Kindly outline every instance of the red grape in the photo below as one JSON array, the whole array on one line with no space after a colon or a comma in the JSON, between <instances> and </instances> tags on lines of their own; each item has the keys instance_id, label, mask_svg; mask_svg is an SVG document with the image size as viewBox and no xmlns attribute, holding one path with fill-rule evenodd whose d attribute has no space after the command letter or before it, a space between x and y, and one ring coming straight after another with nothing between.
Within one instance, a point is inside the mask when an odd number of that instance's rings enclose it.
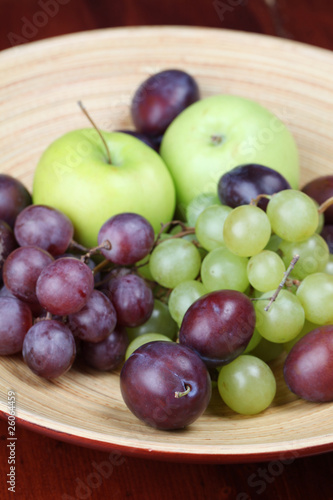
<instances>
[{"instance_id":1,"label":"red grape","mask_svg":"<svg viewBox=\"0 0 333 500\"><path fill-rule=\"evenodd\" d=\"M13 297L0 296L0 355L9 355L17 353L21 351L25 335L32 325L32 314L28 305L21 301Z\"/></svg>"},{"instance_id":2,"label":"red grape","mask_svg":"<svg viewBox=\"0 0 333 500\"><path fill-rule=\"evenodd\" d=\"M253 334L256 320L254 307L250 299L243 293L231 290L218 290L207 294L196 300L189 308L185 314L179 332L179 343L192 348L197 352L210 369L230 362L244 351Z\"/></svg>"},{"instance_id":3,"label":"red grape","mask_svg":"<svg viewBox=\"0 0 333 500\"><path fill-rule=\"evenodd\" d=\"M36 283L43 269L54 261L53 257L47 252L40 248L32 246L16 248L8 257L5 262L3 270L3 276L4 282L9 291L18 298L24 301L32 303L37 303L38 301L36 294Z\"/></svg>"},{"instance_id":4,"label":"red grape","mask_svg":"<svg viewBox=\"0 0 333 500\"><path fill-rule=\"evenodd\" d=\"M134 327L138 326L146 322L152 314L154 306L154 299L153 292L144 279L135 274L131 274L128 270L124 270L114 275L108 283L109 296L116 310L118 323L123 326Z\"/></svg>"},{"instance_id":5,"label":"red grape","mask_svg":"<svg viewBox=\"0 0 333 500\"><path fill-rule=\"evenodd\" d=\"M2 277L2 271L3 265L6 259L11 252L18 247L14 234L10 226L5 222L0 220L0 274Z\"/></svg>"},{"instance_id":6,"label":"red grape","mask_svg":"<svg viewBox=\"0 0 333 500\"><path fill-rule=\"evenodd\" d=\"M118 325L105 339L99 342L95 343L84 341L81 344L81 356L88 365L98 370L105 371L114 370L124 360L129 341L125 328Z\"/></svg>"},{"instance_id":7,"label":"red grape","mask_svg":"<svg viewBox=\"0 0 333 500\"><path fill-rule=\"evenodd\" d=\"M41 305L48 311L53 314L62 316L77 312L85 306L94 288L94 278L91 270L85 263L73 258L67 257L56 260L42 271L37 281L36 290L37 297Z\"/></svg>"},{"instance_id":8,"label":"red grape","mask_svg":"<svg viewBox=\"0 0 333 500\"><path fill-rule=\"evenodd\" d=\"M316 402L323 402L333 401L333 325L325 325L312 330L299 340L292 348L285 361L284 368L284 378L290 390L300 397L306 400Z\"/></svg>"},{"instance_id":9,"label":"red grape","mask_svg":"<svg viewBox=\"0 0 333 500\"><path fill-rule=\"evenodd\" d=\"M80 311L69 315L68 318L68 325L73 334L83 340L91 342L99 342L106 338L115 328L117 320L116 312L114 306L105 294L97 290L94 289L87 302Z\"/></svg>"},{"instance_id":10,"label":"red grape","mask_svg":"<svg viewBox=\"0 0 333 500\"><path fill-rule=\"evenodd\" d=\"M329 248L330 253L332 254L333 252L333 224L329 224L331 225L325 225L322 230L321 233L321 235L325 240Z\"/></svg>"},{"instance_id":11,"label":"red grape","mask_svg":"<svg viewBox=\"0 0 333 500\"><path fill-rule=\"evenodd\" d=\"M101 251L105 258L116 264L124 266L134 264L148 255L154 243L155 236L153 228L149 222L145 218L138 214L125 212L114 216L107 220L102 226L98 235L98 244L101 245L106 240L111 243L111 250L104 249Z\"/></svg>"},{"instance_id":12,"label":"red grape","mask_svg":"<svg viewBox=\"0 0 333 500\"><path fill-rule=\"evenodd\" d=\"M56 378L65 373L72 365L74 361L76 353L76 346L74 338L71 332L67 326L60 322L55 320L41 320L29 329L24 339L22 352L24 361L35 374L48 379Z\"/></svg>"},{"instance_id":13,"label":"red grape","mask_svg":"<svg viewBox=\"0 0 333 500\"><path fill-rule=\"evenodd\" d=\"M14 231L15 236L20 246L32 245L40 247L55 256L64 253L68 247L73 237L73 225L69 218L60 211L50 207L42 205L30 205L19 214L15 222Z\"/></svg>"},{"instance_id":14,"label":"red grape","mask_svg":"<svg viewBox=\"0 0 333 500\"><path fill-rule=\"evenodd\" d=\"M135 93L131 105L131 111L133 122L137 130L148 135L156 136L163 134L167 127L178 114L191 104L198 100L200 97L198 85L193 77L184 71L176 69L169 69L155 74L148 78L141 84Z\"/></svg>"},{"instance_id":15,"label":"red grape","mask_svg":"<svg viewBox=\"0 0 333 500\"><path fill-rule=\"evenodd\" d=\"M200 358L192 349L176 343L164 341L155 341L144 344L133 352L124 364L120 377L121 392L125 403L135 416L151 426L161 429L176 429L186 427L196 420L207 408L211 395L211 381L206 367Z\"/></svg>"},{"instance_id":16,"label":"red grape","mask_svg":"<svg viewBox=\"0 0 333 500\"><path fill-rule=\"evenodd\" d=\"M0 219L8 223L10 227L13 227L17 216L23 209L32 203L31 195L22 183L16 179L6 174L0 174Z\"/></svg>"}]
</instances>

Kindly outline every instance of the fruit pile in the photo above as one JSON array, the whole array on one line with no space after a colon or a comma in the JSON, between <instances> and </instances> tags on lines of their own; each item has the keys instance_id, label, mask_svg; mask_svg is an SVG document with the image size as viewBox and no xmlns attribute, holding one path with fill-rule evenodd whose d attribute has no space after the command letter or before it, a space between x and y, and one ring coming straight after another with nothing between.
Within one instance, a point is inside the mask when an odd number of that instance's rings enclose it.
<instances>
[{"instance_id":1,"label":"fruit pile","mask_svg":"<svg viewBox=\"0 0 333 500\"><path fill-rule=\"evenodd\" d=\"M163 220L158 231L148 218L132 210L122 210L105 219L96 229L96 245L87 247L75 241L76 223L57 207L35 202L20 181L0 174L0 266L3 285L0 291L0 356L21 353L26 364L38 376L53 379L67 372L77 358L97 370L111 371L121 366L120 387L124 402L136 416L151 426L161 429L181 428L194 422L207 409L214 384L225 403L236 412L250 416L265 410L273 401L276 391L276 380L268 363L285 351L284 374L287 385L299 397L315 402L333 401L333 304L332 214L333 176L315 179L299 191L276 168L252 162L227 169L219 177L212 192L193 192L189 201L180 182L174 179L179 205L186 212L182 220ZM184 114L200 104L198 87L194 79L182 71L170 70L147 79L133 97L132 114L137 131L125 131L115 136L136 135L133 143L145 151L165 149L171 129ZM225 138L215 134L209 148L219 147ZM97 130L103 148L108 151L109 141L102 141L104 134Z\"/></svg>"}]
</instances>

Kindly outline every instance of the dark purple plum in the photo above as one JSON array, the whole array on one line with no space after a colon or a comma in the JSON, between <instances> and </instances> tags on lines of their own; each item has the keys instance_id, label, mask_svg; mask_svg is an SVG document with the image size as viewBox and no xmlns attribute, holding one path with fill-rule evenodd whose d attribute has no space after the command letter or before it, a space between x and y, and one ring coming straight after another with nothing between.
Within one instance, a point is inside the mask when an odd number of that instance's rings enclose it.
<instances>
[{"instance_id":1,"label":"dark purple plum","mask_svg":"<svg viewBox=\"0 0 333 500\"><path fill-rule=\"evenodd\" d=\"M155 141L154 141L148 136L140 132L135 131L131 130L124 129L120 130L117 130L117 132L125 133L134 137L138 139L153 149L157 151L158 151L158 146Z\"/></svg>"},{"instance_id":2,"label":"dark purple plum","mask_svg":"<svg viewBox=\"0 0 333 500\"><path fill-rule=\"evenodd\" d=\"M326 402L333 401L333 325L325 325L312 330L303 337L293 346L286 359L284 365L284 376L286 383L292 392L301 398L309 401L318 402Z\"/></svg>"},{"instance_id":3,"label":"dark purple plum","mask_svg":"<svg viewBox=\"0 0 333 500\"><path fill-rule=\"evenodd\" d=\"M62 316L75 313L84 307L92 293L94 288L94 278L91 269L84 263L79 260L67 257L56 260L43 269L37 281L36 288L36 294L41 306L52 314Z\"/></svg>"},{"instance_id":4,"label":"dark purple plum","mask_svg":"<svg viewBox=\"0 0 333 500\"><path fill-rule=\"evenodd\" d=\"M230 362L244 351L253 334L256 320L255 311L251 300L243 293L231 290L218 290L207 294L196 300L185 313L179 332L179 340L180 344L188 346L196 351L210 369Z\"/></svg>"},{"instance_id":5,"label":"dark purple plum","mask_svg":"<svg viewBox=\"0 0 333 500\"><path fill-rule=\"evenodd\" d=\"M116 325L117 319L116 311L113 305L107 296L98 290L93 290L93 291L84 307L79 311L68 316L68 325L74 336L78 337L82 340L93 342L99 342L105 339L114 329Z\"/></svg>"},{"instance_id":6,"label":"dark purple plum","mask_svg":"<svg viewBox=\"0 0 333 500\"><path fill-rule=\"evenodd\" d=\"M328 199L328 198L333 197L333 175L328 175L326 176L321 176L307 183L302 189L302 191L315 200L320 205ZM333 224L333 204L324 212L325 224L329 225Z\"/></svg>"},{"instance_id":7,"label":"dark purple plum","mask_svg":"<svg viewBox=\"0 0 333 500\"><path fill-rule=\"evenodd\" d=\"M236 167L222 175L218 183L218 196L222 204L227 205L233 208L242 205L248 204L260 194L265 194L270 195L285 189L290 189L291 187L287 180L278 172L266 166L258 164L244 164ZM264 210L266 209L269 200L264 198L259 201L258 206Z\"/></svg>"},{"instance_id":8,"label":"dark purple plum","mask_svg":"<svg viewBox=\"0 0 333 500\"><path fill-rule=\"evenodd\" d=\"M36 294L36 283L43 269L54 261L53 257L46 251L40 248L34 246L18 247L8 256L4 264L3 271L3 278L5 285L10 292L18 298L27 302L36 304L38 301Z\"/></svg>"},{"instance_id":9,"label":"dark purple plum","mask_svg":"<svg viewBox=\"0 0 333 500\"><path fill-rule=\"evenodd\" d=\"M21 352L24 339L27 332L32 326L32 322L33 320L31 310L27 304L13 297L1 296L0 299L0 355L10 355Z\"/></svg>"},{"instance_id":10,"label":"dark purple plum","mask_svg":"<svg viewBox=\"0 0 333 500\"><path fill-rule=\"evenodd\" d=\"M106 249L100 250L105 258L116 264L124 266L133 264L139 261L148 255L153 246L155 238L154 230L149 221L140 215L135 213L124 212L116 215L107 220L102 226L99 231L98 238L98 244L101 245L106 241L110 242L111 246L110 250Z\"/></svg>"},{"instance_id":11,"label":"dark purple plum","mask_svg":"<svg viewBox=\"0 0 333 500\"><path fill-rule=\"evenodd\" d=\"M80 349L80 354L84 361L91 367L101 371L110 371L115 369L124 361L125 355L129 342L125 327L117 325L115 329L102 341L95 343L84 341L81 342Z\"/></svg>"},{"instance_id":12,"label":"dark purple plum","mask_svg":"<svg viewBox=\"0 0 333 500\"><path fill-rule=\"evenodd\" d=\"M9 225L5 222L0 220L0 276L2 276L2 271L3 265L6 259L11 252L18 247L13 231Z\"/></svg>"},{"instance_id":13,"label":"dark purple plum","mask_svg":"<svg viewBox=\"0 0 333 500\"><path fill-rule=\"evenodd\" d=\"M26 207L32 203L31 195L23 184L15 178L5 174L0 174L0 220L7 222L13 229L17 215Z\"/></svg>"},{"instance_id":14,"label":"dark purple plum","mask_svg":"<svg viewBox=\"0 0 333 500\"><path fill-rule=\"evenodd\" d=\"M154 308L154 298L152 290L144 279L135 274L131 273L126 269L123 269L119 272L114 274L108 283L109 297L115 308L117 315L118 324L129 327L136 327L146 322L150 317Z\"/></svg>"},{"instance_id":15,"label":"dark purple plum","mask_svg":"<svg viewBox=\"0 0 333 500\"><path fill-rule=\"evenodd\" d=\"M325 225L322 230L321 233L321 235L325 240L329 248L330 253L333 254L333 224L329 225Z\"/></svg>"},{"instance_id":16,"label":"dark purple plum","mask_svg":"<svg viewBox=\"0 0 333 500\"><path fill-rule=\"evenodd\" d=\"M176 343L164 341L154 341L139 347L127 360L122 369L120 377L120 388L125 403L131 412L138 418L153 427L166 430L183 428L189 425L199 418L206 409L211 398L211 381L206 367L200 358L192 349Z\"/></svg>"},{"instance_id":17,"label":"dark purple plum","mask_svg":"<svg viewBox=\"0 0 333 500\"><path fill-rule=\"evenodd\" d=\"M73 336L68 327L59 321L46 319L35 323L28 331L24 339L22 351L24 361L35 374L43 378L52 379L60 376L69 370L73 363L76 355L76 344Z\"/></svg>"},{"instance_id":18,"label":"dark purple plum","mask_svg":"<svg viewBox=\"0 0 333 500\"><path fill-rule=\"evenodd\" d=\"M69 218L64 214L58 210L44 205L30 205L21 212L17 217L14 228L14 232L16 239L20 246L37 246L47 251L54 256L62 254L66 251L73 237L74 230L73 225Z\"/></svg>"},{"instance_id":19,"label":"dark purple plum","mask_svg":"<svg viewBox=\"0 0 333 500\"><path fill-rule=\"evenodd\" d=\"M133 97L131 105L131 113L134 125L139 132L152 136L160 136L174 119L179 114L187 107L191 104L199 100L200 96L198 85L194 78L186 72L178 69L168 69L155 74L146 79L138 88Z\"/></svg>"}]
</instances>

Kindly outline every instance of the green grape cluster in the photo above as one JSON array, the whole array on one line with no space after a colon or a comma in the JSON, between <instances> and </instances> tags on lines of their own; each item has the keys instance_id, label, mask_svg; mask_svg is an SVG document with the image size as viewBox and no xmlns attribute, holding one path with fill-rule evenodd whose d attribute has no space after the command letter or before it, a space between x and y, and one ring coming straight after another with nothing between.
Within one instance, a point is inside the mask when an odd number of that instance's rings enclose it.
<instances>
[{"instance_id":1,"label":"green grape cluster","mask_svg":"<svg viewBox=\"0 0 333 500\"><path fill-rule=\"evenodd\" d=\"M158 238L144 271L161 288L167 289L164 300L167 305L171 322L179 328L188 309L196 300L208 293L218 290L236 290L249 296L253 301L256 314L256 326L252 338L244 352L233 361L220 367L217 386L223 400L234 411L248 415L261 412L271 404L275 396L276 384L273 373L267 364L283 352L289 352L292 346L310 330L321 325L333 323L333 282L332 261L327 243L319 234L322 224L322 216L318 211L318 205L307 195L297 190L289 189L280 192L271 197L265 211L253 203L232 208L218 202L214 195L200 196L189 205L187 214L190 221L181 226L164 231ZM161 325L155 323L153 331L157 341L160 334L169 335ZM154 339L148 335L147 339Z\"/></svg>"}]
</instances>

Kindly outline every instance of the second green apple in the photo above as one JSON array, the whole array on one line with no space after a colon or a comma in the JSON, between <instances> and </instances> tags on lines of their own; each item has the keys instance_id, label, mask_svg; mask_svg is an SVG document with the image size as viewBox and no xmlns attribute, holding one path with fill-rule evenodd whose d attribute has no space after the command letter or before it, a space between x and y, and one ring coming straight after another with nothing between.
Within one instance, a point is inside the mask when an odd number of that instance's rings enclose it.
<instances>
[{"instance_id":1,"label":"second green apple","mask_svg":"<svg viewBox=\"0 0 333 500\"><path fill-rule=\"evenodd\" d=\"M216 192L218 180L226 172L239 165L247 163L258 163L276 170L286 178L293 188L299 188L299 165L298 150L292 134L281 120L267 109L255 101L234 95L217 95L203 99L188 107L173 121L164 134L160 152L173 178L176 188L178 212L183 215L189 202L200 194Z\"/></svg>"}]
</instances>

